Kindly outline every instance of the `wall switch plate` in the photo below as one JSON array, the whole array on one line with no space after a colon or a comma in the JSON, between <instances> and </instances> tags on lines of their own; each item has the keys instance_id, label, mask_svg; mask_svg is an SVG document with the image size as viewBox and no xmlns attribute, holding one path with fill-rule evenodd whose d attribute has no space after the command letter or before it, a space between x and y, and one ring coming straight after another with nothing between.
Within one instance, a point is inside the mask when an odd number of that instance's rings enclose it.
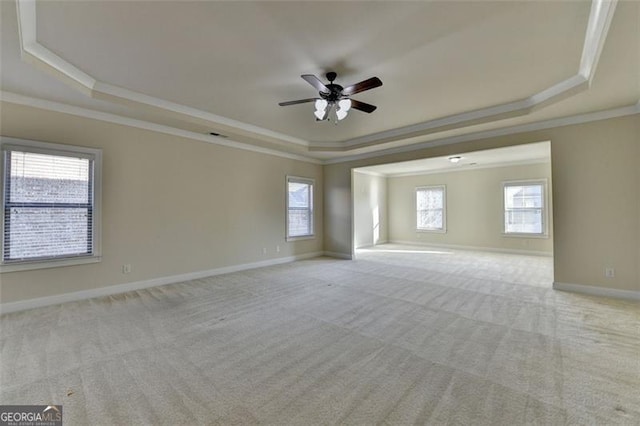
<instances>
[{"instance_id":1,"label":"wall switch plate","mask_svg":"<svg viewBox=\"0 0 640 426\"><path fill-rule=\"evenodd\" d=\"M122 265L122 273L125 274L131 273L132 269L132 268L131 264L126 264Z\"/></svg>"},{"instance_id":2,"label":"wall switch plate","mask_svg":"<svg viewBox=\"0 0 640 426\"><path fill-rule=\"evenodd\" d=\"M614 268L605 268L605 277L610 278L614 278L615 276L615 272Z\"/></svg>"}]
</instances>

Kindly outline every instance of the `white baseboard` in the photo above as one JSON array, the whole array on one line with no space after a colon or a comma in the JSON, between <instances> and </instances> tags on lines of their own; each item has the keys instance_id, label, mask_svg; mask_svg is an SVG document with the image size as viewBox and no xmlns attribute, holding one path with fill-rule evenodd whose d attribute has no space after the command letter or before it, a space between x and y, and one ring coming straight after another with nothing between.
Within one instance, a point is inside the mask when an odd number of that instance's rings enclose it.
<instances>
[{"instance_id":1,"label":"white baseboard","mask_svg":"<svg viewBox=\"0 0 640 426\"><path fill-rule=\"evenodd\" d=\"M304 254L266 260L257 262L235 265L207 270L200 271L133 282L62 294L0 304L0 314L15 312L41 307L69 302L116 294L153 287L159 286L230 273L246 270L275 265L322 256L324 252L313 252Z\"/></svg>"},{"instance_id":2,"label":"white baseboard","mask_svg":"<svg viewBox=\"0 0 640 426\"><path fill-rule=\"evenodd\" d=\"M356 247L355 246L355 250L366 249L374 247L378 244L366 244L368 245L364 245ZM381 244L385 244L383 243L378 243Z\"/></svg>"},{"instance_id":3,"label":"white baseboard","mask_svg":"<svg viewBox=\"0 0 640 426\"><path fill-rule=\"evenodd\" d=\"M340 259L352 260L352 258L353 258L351 254L337 252L325 251L324 256Z\"/></svg>"},{"instance_id":4,"label":"white baseboard","mask_svg":"<svg viewBox=\"0 0 640 426\"><path fill-rule=\"evenodd\" d=\"M460 245L454 244L446 244L432 243L413 241L393 240L388 243L397 244L412 245L425 246L439 248L445 248L463 250L483 251L510 254L530 255L552 257L554 253L545 251L526 250L518 249L508 249L489 247Z\"/></svg>"},{"instance_id":5,"label":"white baseboard","mask_svg":"<svg viewBox=\"0 0 640 426\"><path fill-rule=\"evenodd\" d=\"M597 296L617 298L619 299L640 300L640 291L625 290L599 287L587 285L566 283L554 282L553 285L553 289L562 291L578 293Z\"/></svg>"},{"instance_id":6,"label":"white baseboard","mask_svg":"<svg viewBox=\"0 0 640 426\"><path fill-rule=\"evenodd\" d=\"M378 245L380 245L390 243L389 241L385 240L381 240L377 242L372 244L367 244L360 246L354 248L357 250L362 249L366 249L374 247Z\"/></svg>"}]
</instances>

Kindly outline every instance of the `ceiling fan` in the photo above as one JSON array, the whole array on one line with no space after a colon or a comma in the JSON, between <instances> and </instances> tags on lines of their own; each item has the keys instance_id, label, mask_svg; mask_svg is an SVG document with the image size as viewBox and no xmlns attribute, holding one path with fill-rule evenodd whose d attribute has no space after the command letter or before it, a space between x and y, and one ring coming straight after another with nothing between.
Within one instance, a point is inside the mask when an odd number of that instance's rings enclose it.
<instances>
[{"instance_id":1,"label":"ceiling fan","mask_svg":"<svg viewBox=\"0 0 640 426\"><path fill-rule=\"evenodd\" d=\"M373 105L352 99L349 97L355 94L378 87L382 86L381 80L377 77L373 77L368 79L344 88L340 85L333 83L337 76L336 72L329 72L325 75L329 83L325 84L315 75L306 74L301 77L319 91L319 97L283 102L279 103L280 106L284 106L314 102L316 111L314 113L317 121L329 120L330 113L334 111L335 124L347 116L349 110L353 109L368 113L375 111L377 107Z\"/></svg>"}]
</instances>

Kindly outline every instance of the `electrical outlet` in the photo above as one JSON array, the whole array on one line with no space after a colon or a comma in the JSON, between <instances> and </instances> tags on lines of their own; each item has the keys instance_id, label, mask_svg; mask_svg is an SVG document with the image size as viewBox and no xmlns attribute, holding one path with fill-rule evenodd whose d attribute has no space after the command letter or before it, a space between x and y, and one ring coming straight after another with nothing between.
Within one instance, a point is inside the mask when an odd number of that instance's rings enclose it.
<instances>
[{"instance_id":1,"label":"electrical outlet","mask_svg":"<svg viewBox=\"0 0 640 426\"><path fill-rule=\"evenodd\" d=\"M131 264L126 264L122 265L122 273L125 274L131 273L132 269L132 268Z\"/></svg>"},{"instance_id":2,"label":"electrical outlet","mask_svg":"<svg viewBox=\"0 0 640 426\"><path fill-rule=\"evenodd\" d=\"M278 245L276 245L276 252L279 253L280 251L280 246Z\"/></svg>"},{"instance_id":3,"label":"electrical outlet","mask_svg":"<svg viewBox=\"0 0 640 426\"><path fill-rule=\"evenodd\" d=\"M614 278L615 276L615 269L613 268L605 268L605 277L610 278Z\"/></svg>"},{"instance_id":4,"label":"electrical outlet","mask_svg":"<svg viewBox=\"0 0 640 426\"><path fill-rule=\"evenodd\" d=\"M262 249L262 254L265 255L267 254L267 249L268 248L264 247Z\"/></svg>"}]
</instances>

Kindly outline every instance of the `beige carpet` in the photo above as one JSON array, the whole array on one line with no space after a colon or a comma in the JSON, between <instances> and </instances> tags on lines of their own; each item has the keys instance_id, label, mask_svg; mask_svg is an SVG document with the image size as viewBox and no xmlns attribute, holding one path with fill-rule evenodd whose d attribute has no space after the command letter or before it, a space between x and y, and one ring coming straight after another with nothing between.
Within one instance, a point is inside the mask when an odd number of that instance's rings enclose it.
<instances>
[{"instance_id":1,"label":"beige carpet","mask_svg":"<svg viewBox=\"0 0 640 426\"><path fill-rule=\"evenodd\" d=\"M63 404L65 424L301 424L450 424L473 425L566 424L640 424L640 322L638 304L551 291L551 259L385 245L359 254L358 261L316 259L7 315L0 318L1 344L0 404Z\"/></svg>"}]
</instances>

